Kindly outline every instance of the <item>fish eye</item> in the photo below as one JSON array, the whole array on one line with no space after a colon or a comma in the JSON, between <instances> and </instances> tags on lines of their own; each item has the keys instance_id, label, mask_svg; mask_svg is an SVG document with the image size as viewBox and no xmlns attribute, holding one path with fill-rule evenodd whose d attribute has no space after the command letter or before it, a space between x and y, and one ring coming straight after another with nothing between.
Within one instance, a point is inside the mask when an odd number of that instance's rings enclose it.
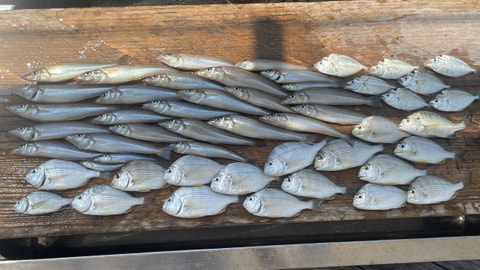
<instances>
[{"instance_id":1,"label":"fish eye","mask_svg":"<svg viewBox=\"0 0 480 270\"><path fill-rule=\"evenodd\" d=\"M32 169L31 172L32 173L34 174L37 173L37 169Z\"/></svg>"},{"instance_id":2,"label":"fish eye","mask_svg":"<svg viewBox=\"0 0 480 270\"><path fill-rule=\"evenodd\" d=\"M174 200L170 197L165 201L168 202L172 202Z\"/></svg>"},{"instance_id":3,"label":"fish eye","mask_svg":"<svg viewBox=\"0 0 480 270\"><path fill-rule=\"evenodd\" d=\"M434 103L438 103L440 101L438 99L434 99L433 101Z\"/></svg>"},{"instance_id":4,"label":"fish eye","mask_svg":"<svg viewBox=\"0 0 480 270\"><path fill-rule=\"evenodd\" d=\"M83 199L83 195L79 195L76 197L78 200L82 200Z\"/></svg>"},{"instance_id":5,"label":"fish eye","mask_svg":"<svg viewBox=\"0 0 480 270\"><path fill-rule=\"evenodd\" d=\"M275 164L271 161L269 161L268 164L268 166L273 166Z\"/></svg>"},{"instance_id":6,"label":"fish eye","mask_svg":"<svg viewBox=\"0 0 480 270\"><path fill-rule=\"evenodd\" d=\"M291 94L290 96L289 94L289 98L295 98L295 94Z\"/></svg>"},{"instance_id":7,"label":"fish eye","mask_svg":"<svg viewBox=\"0 0 480 270\"><path fill-rule=\"evenodd\" d=\"M307 106L303 104L301 105L300 106L301 109L305 109L306 107Z\"/></svg>"},{"instance_id":8,"label":"fish eye","mask_svg":"<svg viewBox=\"0 0 480 270\"><path fill-rule=\"evenodd\" d=\"M121 177L120 176L118 173L114 175L113 178L113 179L117 179Z\"/></svg>"},{"instance_id":9,"label":"fish eye","mask_svg":"<svg viewBox=\"0 0 480 270\"><path fill-rule=\"evenodd\" d=\"M390 94L388 93L384 95L386 96L384 97L390 97Z\"/></svg>"},{"instance_id":10,"label":"fish eye","mask_svg":"<svg viewBox=\"0 0 480 270\"><path fill-rule=\"evenodd\" d=\"M369 170L370 168L370 166L368 165L364 165L363 168L365 170Z\"/></svg>"},{"instance_id":11,"label":"fish eye","mask_svg":"<svg viewBox=\"0 0 480 270\"><path fill-rule=\"evenodd\" d=\"M364 197L361 195L357 195L358 200L359 199L362 199Z\"/></svg>"},{"instance_id":12,"label":"fish eye","mask_svg":"<svg viewBox=\"0 0 480 270\"><path fill-rule=\"evenodd\" d=\"M407 117L405 120L406 123L409 123L410 121L409 117L408 119Z\"/></svg>"},{"instance_id":13,"label":"fish eye","mask_svg":"<svg viewBox=\"0 0 480 270\"><path fill-rule=\"evenodd\" d=\"M248 199L249 201L253 201L253 197L249 197Z\"/></svg>"},{"instance_id":14,"label":"fish eye","mask_svg":"<svg viewBox=\"0 0 480 270\"><path fill-rule=\"evenodd\" d=\"M407 191L411 194L415 194L415 192L412 188L412 190Z\"/></svg>"},{"instance_id":15,"label":"fish eye","mask_svg":"<svg viewBox=\"0 0 480 270\"><path fill-rule=\"evenodd\" d=\"M168 173L172 173L172 169L168 169L167 172Z\"/></svg>"},{"instance_id":16,"label":"fish eye","mask_svg":"<svg viewBox=\"0 0 480 270\"><path fill-rule=\"evenodd\" d=\"M90 71L86 72L83 74L86 76L91 76L93 73Z\"/></svg>"},{"instance_id":17,"label":"fish eye","mask_svg":"<svg viewBox=\"0 0 480 270\"><path fill-rule=\"evenodd\" d=\"M323 160L325 158L323 154L319 154L317 157L318 159Z\"/></svg>"},{"instance_id":18,"label":"fish eye","mask_svg":"<svg viewBox=\"0 0 480 270\"><path fill-rule=\"evenodd\" d=\"M160 75L155 75L151 76L151 79L156 80L160 79Z\"/></svg>"},{"instance_id":19,"label":"fish eye","mask_svg":"<svg viewBox=\"0 0 480 270\"><path fill-rule=\"evenodd\" d=\"M401 144L398 144L398 147L403 149L404 148L407 146L403 143L399 143Z\"/></svg>"},{"instance_id":20,"label":"fish eye","mask_svg":"<svg viewBox=\"0 0 480 270\"><path fill-rule=\"evenodd\" d=\"M284 180L288 183L292 182L291 181L291 178L289 177Z\"/></svg>"}]
</instances>

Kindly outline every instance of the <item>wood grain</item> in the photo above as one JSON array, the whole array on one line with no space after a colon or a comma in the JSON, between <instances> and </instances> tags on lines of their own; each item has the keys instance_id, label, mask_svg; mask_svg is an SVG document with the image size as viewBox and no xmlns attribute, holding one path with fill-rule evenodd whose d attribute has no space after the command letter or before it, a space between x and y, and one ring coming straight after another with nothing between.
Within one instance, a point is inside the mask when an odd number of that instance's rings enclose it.
<instances>
[{"instance_id":1,"label":"wood grain","mask_svg":"<svg viewBox=\"0 0 480 270\"><path fill-rule=\"evenodd\" d=\"M22 84L21 75L48 63L78 61L111 61L127 55L137 62L155 62L158 55L164 53L185 53L222 56L234 62L254 58L272 58L310 66L328 53L336 52L352 56L369 67L385 57L392 56L420 66L426 58L445 53L460 57L475 68L480 69L480 14L476 1L433 1L370 1L225 5L66 9L12 11L0 13L0 93L7 96L12 86ZM428 167L429 172L465 183L465 187L454 200L436 205L422 206L409 205L399 210L373 212L356 210L351 205L353 195L363 183L356 176L358 168L326 174L339 183L348 187L348 193L326 202L322 212L304 211L300 216L289 219L270 219L254 217L246 212L240 204L231 206L219 216L191 220L173 218L160 211L164 200L176 188L172 187L143 194L137 193L132 195L146 197L146 204L123 216L103 217L84 216L69 208L61 212L42 216L29 216L15 213L11 208L17 199L34 190L23 178L28 170L42 163L44 159L19 157L9 152L22 143L5 131L31 123L8 114L4 106L0 106L0 195L0 238L7 238L113 232L125 232L213 226L237 226L247 224L267 224L417 217L422 216L456 216L480 213L480 145L478 128L472 125L467 129L457 133L457 138L435 140L447 149L459 153L458 158L439 165L417 167ZM262 166L267 155L279 141L269 141L266 147L257 148L231 147ZM458 79L444 79L450 84L475 93L479 91L480 79L477 73ZM408 114L385 106L379 109L360 107L354 108L370 114L386 115L397 121ZM479 104L475 103L467 109L473 113L473 121L480 123ZM462 120L467 112L444 114L454 120ZM76 195L84 188L62 192L66 196ZM87 187L102 183L109 183L109 180L94 179ZM335 126L347 134L353 126ZM385 151L391 153L393 146L387 146ZM21 98L12 98L12 102L21 102Z\"/></svg>"}]
</instances>

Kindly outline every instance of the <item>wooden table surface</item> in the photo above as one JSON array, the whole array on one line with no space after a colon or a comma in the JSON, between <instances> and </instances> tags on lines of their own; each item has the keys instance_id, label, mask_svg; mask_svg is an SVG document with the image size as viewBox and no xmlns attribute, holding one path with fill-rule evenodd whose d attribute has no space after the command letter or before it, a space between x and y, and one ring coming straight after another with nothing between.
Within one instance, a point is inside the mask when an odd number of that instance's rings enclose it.
<instances>
[{"instance_id":1,"label":"wooden table surface","mask_svg":"<svg viewBox=\"0 0 480 270\"><path fill-rule=\"evenodd\" d=\"M365 65L372 66L385 57L392 56L420 66L426 59L439 54L448 54L460 57L476 69L480 69L480 13L477 2L465 1L433 1L365 1L229 5L173 6L36 10L8 11L0 13L0 92L7 95L12 86L22 84L21 75L49 63L76 61L97 61L114 60L126 55L139 62L154 63L157 56L164 53L181 53L222 56L234 62L255 58L271 58L310 66L327 54L335 52L353 56ZM23 180L26 172L46 160L13 155L9 152L23 142L8 134L8 130L32 123L11 115L0 104L0 238L12 238L111 232L125 232L213 226L232 226L250 224L265 224L375 219L427 216L454 216L480 213L480 145L478 128L472 126L458 133L455 139L436 139L443 147L459 154L458 158L439 165L415 165L420 168L428 167L430 173L465 182L465 187L454 200L436 205L424 206L408 205L401 209L386 211L363 211L354 209L352 205L353 194L365 183L357 179L358 168L326 174L340 184L348 186L348 193L326 202L321 212L305 211L297 217L288 219L271 219L255 217L247 213L240 204L232 205L220 216L189 220L171 217L161 211L162 203L176 187L133 195L146 197L146 203L126 215L105 217L85 216L69 208L57 213L38 216L31 216L15 213L12 208L14 202L35 189ZM259 148L231 147L262 166L268 153L279 141L269 141L267 146ZM477 73L458 79L444 79L447 83L475 93L479 91L480 79ZM360 107L354 108L370 114L386 115L397 121L408 114L385 106L378 109ZM466 110L473 112L473 121L480 123L478 100ZM468 112L444 114L454 120L462 120ZM109 179L94 179L87 187L102 183L109 183ZM354 126L334 126L347 134ZM60 193L70 196L80 193L83 188ZM385 152L392 153L393 145L387 146ZM13 98L12 102L22 102L21 98Z\"/></svg>"}]
</instances>

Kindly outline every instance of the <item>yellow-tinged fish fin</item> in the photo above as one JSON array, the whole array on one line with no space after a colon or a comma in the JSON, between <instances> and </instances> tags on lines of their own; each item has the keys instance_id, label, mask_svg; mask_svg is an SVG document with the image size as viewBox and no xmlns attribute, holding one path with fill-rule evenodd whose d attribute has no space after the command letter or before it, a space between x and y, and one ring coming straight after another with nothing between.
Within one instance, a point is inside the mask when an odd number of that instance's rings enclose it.
<instances>
[{"instance_id":1,"label":"yellow-tinged fish fin","mask_svg":"<svg viewBox=\"0 0 480 270\"><path fill-rule=\"evenodd\" d=\"M393 181L391 182L386 182L385 185L398 185L398 183Z\"/></svg>"},{"instance_id":2,"label":"yellow-tinged fish fin","mask_svg":"<svg viewBox=\"0 0 480 270\"><path fill-rule=\"evenodd\" d=\"M142 189L138 190L138 192L148 192L151 190L149 189Z\"/></svg>"},{"instance_id":3,"label":"yellow-tinged fish fin","mask_svg":"<svg viewBox=\"0 0 480 270\"><path fill-rule=\"evenodd\" d=\"M333 195L327 198L324 198L324 200L331 200L335 199L336 195Z\"/></svg>"},{"instance_id":4,"label":"yellow-tinged fish fin","mask_svg":"<svg viewBox=\"0 0 480 270\"><path fill-rule=\"evenodd\" d=\"M203 185L204 184L195 184L191 186L195 187L199 187Z\"/></svg>"},{"instance_id":5,"label":"yellow-tinged fish fin","mask_svg":"<svg viewBox=\"0 0 480 270\"><path fill-rule=\"evenodd\" d=\"M194 215L190 217L193 218L201 218L205 216L200 215Z\"/></svg>"}]
</instances>

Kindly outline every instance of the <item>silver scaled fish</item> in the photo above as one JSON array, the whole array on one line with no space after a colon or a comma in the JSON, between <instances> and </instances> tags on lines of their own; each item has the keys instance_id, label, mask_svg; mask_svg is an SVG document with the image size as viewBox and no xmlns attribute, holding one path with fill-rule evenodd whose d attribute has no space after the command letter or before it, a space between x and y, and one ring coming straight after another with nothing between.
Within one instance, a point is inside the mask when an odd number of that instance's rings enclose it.
<instances>
[{"instance_id":1,"label":"silver scaled fish","mask_svg":"<svg viewBox=\"0 0 480 270\"><path fill-rule=\"evenodd\" d=\"M221 169L226 165L219 164L219 163L208 158L203 157L194 155L187 155L178 159L169 166L166 170L164 176L165 181L170 184L180 186L198 186L210 183L212 179L218 172Z\"/></svg>"},{"instance_id":2,"label":"silver scaled fish","mask_svg":"<svg viewBox=\"0 0 480 270\"><path fill-rule=\"evenodd\" d=\"M118 173L114 175L111 182L111 186L117 189L127 191L133 191L146 192L155 189L160 189L168 185L167 184L164 178L164 174L166 169L161 165L155 162L150 161L146 160L134 160L123 166Z\"/></svg>"},{"instance_id":3,"label":"silver scaled fish","mask_svg":"<svg viewBox=\"0 0 480 270\"><path fill-rule=\"evenodd\" d=\"M385 79L397 79L405 75L418 68L418 66L414 66L400 60L392 58L385 58L377 63L377 65L371 67L368 71L369 74Z\"/></svg>"},{"instance_id":4,"label":"silver scaled fish","mask_svg":"<svg viewBox=\"0 0 480 270\"><path fill-rule=\"evenodd\" d=\"M475 100L479 99L479 94L473 95L467 92L461 90L453 89L448 89L440 91L442 92L438 94L432 99L429 103L432 107L438 110L443 111L450 112L457 111L461 111L470 105Z\"/></svg>"},{"instance_id":5,"label":"silver scaled fish","mask_svg":"<svg viewBox=\"0 0 480 270\"><path fill-rule=\"evenodd\" d=\"M403 110L407 111L416 110L424 107L429 106L428 103L423 100L420 96L413 92L405 88L397 88L393 89L382 95L382 100L390 106L399 110Z\"/></svg>"},{"instance_id":6,"label":"silver scaled fish","mask_svg":"<svg viewBox=\"0 0 480 270\"><path fill-rule=\"evenodd\" d=\"M328 75L340 77L347 77L355 74L363 70L368 70L368 68L360 63L356 60L351 57L339 54L333 53L324 57L318 62L314 64L314 67L320 72Z\"/></svg>"},{"instance_id":7,"label":"silver scaled fish","mask_svg":"<svg viewBox=\"0 0 480 270\"><path fill-rule=\"evenodd\" d=\"M434 164L443 163L447 159L455 159L455 152L445 151L440 145L433 141L429 139L415 136L410 137L406 138L396 145L394 152L395 155L402 158L413 162L420 163L429 163Z\"/></svg>"},{"instance_id":8,"label":"silver scaled fish","mask_svg":"<svg viewBox=\"0 0 480 270\"><path fill-rule=\"evenodd\" d=\"M439 79L433 75L423 70L414 70L414 71L398 79L398 81L402 86L411 90L416 93L424 95L428 95L439 91L445 88L449 88L450 86L445 84Z\"/></svg>"},{"instance_id":9,"label":"silver scaled fish","mask_svg":"<svg viewBox=\"0 0 480 270\"><path fill-rule=\"evenodd\" d=\"M386 210L400 208L406 205L407 199L407 195L405 191L397 187L393 186L387 186L369 183L360 188L354 197L353 206L359 209L366 210Z\"/></svg>"},{"instance_id":10,"label":"silver scaled fish","mask_svg":"<svg viewBox=\"0 0 480 270\"><path fill-rule=\"evenodd\" d=\"M292 174L283 179L283 181L281 185L281 189L291 194L298 196L313 198L332 198L336 194L345 194L347 189L347 188L343 186L339 186L330 179L324 175L316 171L308 169L303 169Z\"/></svg>"},{"instance_id":11,"label":"silver scaled fish","mask_svg":"<svg viewBox=\"0 0 480 270\"><path fill-rule=\"evenodd\" d=\"M449 119L437 113L428 111L419 111L409 115L401 121L397 128L408 133L415 135L425 137L440 137L445 138L454 137L455 132L462 130L466 128L466 124L464 121L457 123L453 122Z\"/></svg>"},{"instance_id":12,"label":"silver scaled fish","mask_svg":"<svg viewBox=\"0 0 480 270\"><path fill-rule=\"evenodd\" d=\"M446 55L441 55L431 59L429 59L424 62L424 66L431 69L436 72L445 76L452 77L460 77L466 75L470 73L476 73L476 70L460 59L452 56Z\"/></svg>"},{"instance_id":13,"label":"silver scaled fish","mask_svg":"<svg viewBox=\"0 0 480 270\"><path fill-rule=\"evenodd\" d=\"M388 118L381 116L377 116L375 115L367 117L361 121L354 127L352 131L352 135L356 137L365 141L376 143L394 143L405 137L409 136L409 134L405 132L401 131L397 129L397 124Z\"/></svg>"},{"instance_id":14,"label":"silver scaled fish","mask_svg":"<svg viewBox=\"0 0 480 270\"><path fill-rule=\"evenodd\" d=\"M364 76L357 77L349 81L345 84L344 89L350 90L358 93L370 95L378 95L384 93L389 90L396 87L391 85L383 80L379 78L367 75L362 75Z\"/></svg>"},{"instance_id":15,"label":"silver scaled fish","mask_svg":"<svg viewBox=\"0 0 480 270\"><path fill-rule=\"evenodd\" d=\"M456 195L458 191L464 188L463 182L452 183L449 180L442 177L431 175L426 175L417 178L416 180L412 182L408 190L407 195L407 202L414 204L433 204L442 202L447 201L453 199Z\"/></svg>"},{"instance_id":16,"label":"silver scaled fish","mask_svg":"<svg viewBox=\"0 0 480 270\"><path fill-rule=\"evenodd\" d=\"M360 169L358 175L359 179L367 182L386 185L407 185L417 177L426 175L427 171L418 169L415 168L408 163L389 154L381 154L369 159Z\"/></svg>"},{"instance_id":17,"label":"silver scaled fish","mask_svg":"<svg viewBox=\"0 0 480 270\"><path fill-rule=\"evenodd\" d=\"M64 198L61 196L50 192L42 191L35 191L23 197L18 201L15 204L13 208L16 212L26 214L33 215L37 215L51 213L59 211L64 207L68 205L72 202L72 198Z\"/></svg>"}]
</instances>

